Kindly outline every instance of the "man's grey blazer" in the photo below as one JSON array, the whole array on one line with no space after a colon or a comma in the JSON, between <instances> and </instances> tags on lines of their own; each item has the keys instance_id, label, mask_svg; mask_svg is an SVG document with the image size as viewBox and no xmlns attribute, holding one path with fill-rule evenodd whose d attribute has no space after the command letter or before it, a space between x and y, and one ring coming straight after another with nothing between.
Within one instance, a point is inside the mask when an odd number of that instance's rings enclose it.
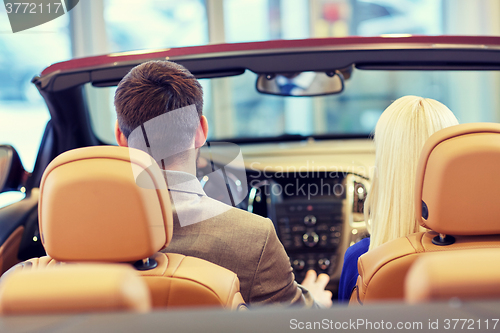
<instances>
[{"instance_id":1,"label":"man's grey blazer","mask_svg":"<svg viewBox=\"0 0 500 333\"><path fill-rule=\"evenodd\" d=\"M273 225L269 219L229 206L207 196L197 178L191 174L175 171L164 171L171 196L174 212L174 230L171 242L164 252L176 253L201 258L219 265L235 272L240 280L241 293L245 301L251 305L260 305L272 303L280 303L307 306L317 306L308 291L294 281L294 276L287 254L278 238Z\"/></svg>"}]
</instances>

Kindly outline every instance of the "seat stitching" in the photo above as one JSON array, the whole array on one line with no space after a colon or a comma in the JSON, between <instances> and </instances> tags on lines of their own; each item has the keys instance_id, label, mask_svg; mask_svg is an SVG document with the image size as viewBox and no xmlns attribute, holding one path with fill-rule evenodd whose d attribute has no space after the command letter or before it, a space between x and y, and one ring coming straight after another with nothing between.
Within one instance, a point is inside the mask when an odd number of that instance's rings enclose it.
<instances>
[{"instance_id":1,"label":"seat stitching","mask_svg":"<svg viewBox=\"0 0 500 333\"><path fill-rule=\"evenodd\" d=\"M419 252L413 245L408 236L405 236L406 240L407 239L411 246L414 250L414 251L418 253Z\"/></svg>"},{"instance_id":2,"label":"seat stitching","mask_svg":"<svg viewBox=\"0 0 500 333\"><path fill-rule=\"evenodd\" d=\"M371 275L370 282L371 280L371 279L381 268L385 266L389 263L393 261L406 256L411 255L417 254L416 252L414 253L406 253L401 255L397 257L392 258L392 259L385 262ZM360 264L361 263L362 268L363 268L363 264L361 260ZM367 285L363 280L363 284L364 283L366 287ZM363 276L364 274L364 269L363 271Z\"/></svg>"},{"instance_id":3,"label":"seat stitching","mask_svg":"<svg viewBox=\"0 0 500 333\"><path fill-rule=\"evenodd\" d=\"M221 303L223 303L221 299L217 293L216 293L214 289L213 289L207 285L199 281L192 278L180 277L175 277L175 279L183 280L188 281L190 281L198 284L205 287L211 291L217 298L220 302ZM174 278L173 275L172 278Z\"/></svg>"},{"instance_id":4,"label":"seat stitching","mask_svg":"<svg viewBox=\"0 0 500 333\"><path fill-rule=\"evenodd\" d=\"M181 260L180 260L178 264L172 272L172 277L173 277L179 268L182 263L186 257L187 256L183 256Z\"/></svg>"}]
</instances>

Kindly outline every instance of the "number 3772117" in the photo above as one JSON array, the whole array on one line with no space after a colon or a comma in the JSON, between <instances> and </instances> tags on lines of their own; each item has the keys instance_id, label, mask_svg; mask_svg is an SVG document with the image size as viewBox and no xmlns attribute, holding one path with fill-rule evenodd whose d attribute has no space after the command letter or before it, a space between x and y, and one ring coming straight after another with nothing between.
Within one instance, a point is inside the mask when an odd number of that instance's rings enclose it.
<instances>
[{"instance_id":1,"label":"number 3772117","mask_svg":"<svg viewBox=\"0 0 500 333\"><path fill-rule=\"evenodd\" d=\"M454 330L459 329L470 329L487 330L491 329L494 330L497 326L499 319L482 319L484 320L478 319L477 320L471 319L445 319L443 328L447 330L450 329Z\"/></svg>"},{"instance_id":2,"label":"number 3772117","mask_svg":"<svg viewBox=\"0 0 500 333\"><path fill-rule=\"evenodd\" d=\"M64 9L61 6L61 2L57 2L42 4L13 2L15 3L5 3L6 12L9 14L13 13L18 14L25 14L54 13L58 13L61 9L64 13Z\"/></svg>"}]
</instances>

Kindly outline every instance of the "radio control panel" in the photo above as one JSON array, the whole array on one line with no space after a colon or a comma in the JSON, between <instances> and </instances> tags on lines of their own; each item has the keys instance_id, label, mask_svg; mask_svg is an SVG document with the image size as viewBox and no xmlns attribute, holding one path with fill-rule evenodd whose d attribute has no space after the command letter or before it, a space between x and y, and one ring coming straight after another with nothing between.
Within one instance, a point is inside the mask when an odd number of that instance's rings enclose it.
<instances>
[{"instance_id":1,"label":"radio control panel","mask_svg":"<svg viewBox=\"0 0 500 333\"><path fill-rule=\"evenodd\" d=\"M337 258L336 251L341 241L343 223L342 206L342 201L338 200L320 200L316 201L310 200L291 200L274 203L275 220L278 235L286 250L290 258L297 280L301 281L307 270L313 269L320 273L326 273L331 274L335 270L337 263Z\"/></svg>"}]
</instances>

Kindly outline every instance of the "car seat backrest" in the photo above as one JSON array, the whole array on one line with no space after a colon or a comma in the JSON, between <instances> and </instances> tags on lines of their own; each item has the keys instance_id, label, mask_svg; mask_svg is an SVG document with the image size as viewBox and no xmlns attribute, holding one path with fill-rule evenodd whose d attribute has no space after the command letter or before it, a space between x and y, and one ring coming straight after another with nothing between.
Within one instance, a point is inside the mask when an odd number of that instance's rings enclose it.
<instances>
[{"instance_id":1,"label":"car seat backrest","mask_svg":"<svg viewBox=\"0 0 500 333\"><path fill-rule=\"evenodd\" d=\"M464 300L495 298L500 298L500 265L496 264L500 257L500 249L476 249L468 251L447 251L419 257L411 267L407 275L405 285L405 301L412 304L433 301L445 301L455 297Z\"/></svg>"},{"instance_id":2,"label":"car seat backrest","mask_svg":"<svg viewBox=\"0 0 500 333\"><path fill-rule=\"evenodd\" d=\"M244 302L239 291L239 281L235 273L210 262L177 254L167 254L158 251L166 247L172 238L173 224L173 214L166 182L162 172L154 160L145 152L132 148L109 146L97 146L77 149L63 153L51 162L42 177L39 208L40 232L48 256L29 260L32 269L43 269L64 262L116 262L133 264L150 289L153 307L216 306L232 309L239 308Z\"/></svg>"},{"instance_id":3,"label":"car seat backrest","mask_svg":"<svg viewBox=\"0 0 500 333\"><path fill-rule=\"evenodd\" d=\"M5 274L0 280L0 313L4 315L63 313L117 311L148 312L151 308L151 303L149 291L146 284L134 270L129 265L109 264L86 264L76 265L66 264L64 265L54 265L41 270L29 270L19 266Z\"/></svg>"}]
</instances>

